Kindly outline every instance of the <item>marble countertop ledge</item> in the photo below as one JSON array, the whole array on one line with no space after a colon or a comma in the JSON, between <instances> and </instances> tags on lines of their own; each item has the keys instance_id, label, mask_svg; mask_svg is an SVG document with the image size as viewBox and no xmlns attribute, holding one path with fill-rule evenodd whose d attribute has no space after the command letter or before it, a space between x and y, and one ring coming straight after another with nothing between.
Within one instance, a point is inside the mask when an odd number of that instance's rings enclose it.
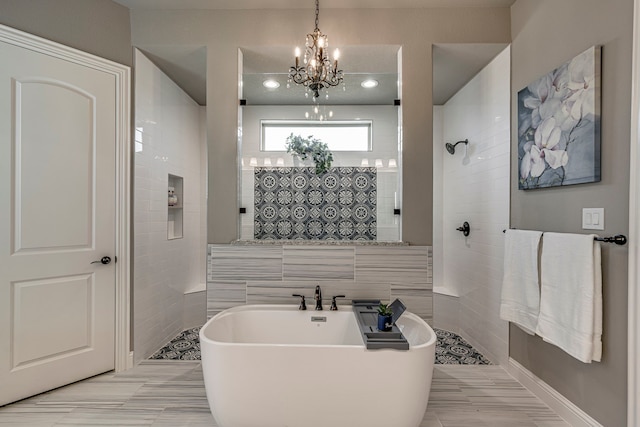
<instances>
[{"instance_id":1,"label":"marble countertop ledge","mask_svg":"<svg viewBox=\"0 0 640 427\"><path fill-rule=\"evenodd\" d=\"M409 242L377 241L359 241L337 240L233 240L230 245L246 246L259 245L293 245L316 246L377 246L409 246Z\"/></svg>"}]
</instances>

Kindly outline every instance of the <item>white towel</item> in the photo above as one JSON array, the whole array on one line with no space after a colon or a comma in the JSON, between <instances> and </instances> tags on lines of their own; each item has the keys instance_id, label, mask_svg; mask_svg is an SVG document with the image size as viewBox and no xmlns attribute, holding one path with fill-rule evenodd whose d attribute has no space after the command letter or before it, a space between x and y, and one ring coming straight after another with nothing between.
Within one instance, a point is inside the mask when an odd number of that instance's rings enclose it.
<instances>
[{"instance_id":1,"label":"white towel","mask_svg":"<svg viewBox=\"0 0 640 427\"><path fill-rule=\"evenodd\" d=\"M527 230L509 230L505 231L504 269L501 295L500 318L512 322L533 336L538 320L540 297L538 259L539 242L543 232Z\"/></svg>"},{"instance_id":2,"label":"white towel","mask_svg":"<svg viewBox=\"0 0 640 427\"><path fill-rule=\"evenodd\" d=\"M540 313L536 332L546 341L559 347L575 358L585 363L600 361L602 349L601 335L602 331L602 283L600 242L594 241L595 234L587 235L555 233L544 233L541 261L541 290Z\"/></svg>"}]
</instances>

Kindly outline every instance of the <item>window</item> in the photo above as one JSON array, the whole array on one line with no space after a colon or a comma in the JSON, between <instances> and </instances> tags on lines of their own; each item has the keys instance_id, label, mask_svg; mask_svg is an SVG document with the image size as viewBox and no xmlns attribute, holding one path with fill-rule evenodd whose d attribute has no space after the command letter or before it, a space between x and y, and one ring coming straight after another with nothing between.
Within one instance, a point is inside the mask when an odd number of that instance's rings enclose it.
<instances>
[{"instance_id":1,"label":"window","mask_svg":"<svg viewBox=\"0 0 640 427\"><path fill-rule=\"evenodd\" d=\"M330 151L371 151L371 140L372 122L360 120L356 121L338 121L322 122L300 121L261 121L262 133L261 151L286 151L286 140L291 133L305 137L310 135L326 143Z\"/></svg>"}]
</instances>

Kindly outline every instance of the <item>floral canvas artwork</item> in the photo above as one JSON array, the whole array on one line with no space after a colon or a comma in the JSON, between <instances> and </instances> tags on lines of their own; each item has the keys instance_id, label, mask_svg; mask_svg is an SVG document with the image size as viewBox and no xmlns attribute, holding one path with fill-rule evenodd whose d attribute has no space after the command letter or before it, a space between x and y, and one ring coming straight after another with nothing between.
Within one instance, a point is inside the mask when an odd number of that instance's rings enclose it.
<instances>
[{"instance_id":1,"label":"floral canvas artwork","mask_svg":"<svg viewBox=\"0 0 640 427\"><path fill-rule=\"evenodd\" d=\"M600 46L594 46L537 80L518 92L518 135L519 189L531 189L594 182L600 181Z\"/></svg>"}]
</instances>

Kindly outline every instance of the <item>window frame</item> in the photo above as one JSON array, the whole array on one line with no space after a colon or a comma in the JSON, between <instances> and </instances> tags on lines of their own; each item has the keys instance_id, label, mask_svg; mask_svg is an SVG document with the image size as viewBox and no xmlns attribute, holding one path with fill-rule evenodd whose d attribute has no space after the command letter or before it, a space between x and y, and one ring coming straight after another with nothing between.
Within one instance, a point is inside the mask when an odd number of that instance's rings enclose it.
<instances>
[{"instance_id":1,"label":"window frame","mask_svg":"<svg viewBox=\"0 0 640 427\"><path fill-rule=\"evenodd\" d=\"M348 120L315 121L307 120L285 120L264 119L260 121L260 152L271 152L275 153L286 152L285 147L281 150L265 150L265 128L270 126L275 127L286 127L290 126L314 128L324 126L337 128L342 127L366 127L368 131L367 150L339 150L329 147L330 151L345 153L364 153L373 151L373 120L368 119Z\"/></svg>"}]
</instances>

